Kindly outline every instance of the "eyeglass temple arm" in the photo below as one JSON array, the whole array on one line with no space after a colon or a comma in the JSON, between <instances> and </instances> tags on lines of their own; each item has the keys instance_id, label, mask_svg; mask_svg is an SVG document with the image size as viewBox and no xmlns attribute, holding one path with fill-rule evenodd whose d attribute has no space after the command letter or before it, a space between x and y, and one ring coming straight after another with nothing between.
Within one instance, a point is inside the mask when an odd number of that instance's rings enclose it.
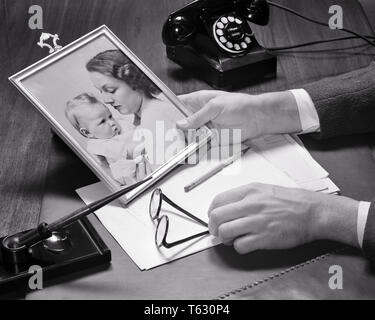
<instances>
[{"instance_id":1,"label":"eyeglass temple arm","mask_svg":"<svg viewBox=\"0 0 375 320\"><path fill-rule=\"evenodd\" d=\"M171 248L175 246L179 245L194 239L197 238L204 236L209 234L209 231L205 231L195 235L193 235L189 237L173 242L169 243L165 240L163 244L165 248Z\"/></svg>"},{"instance_id":2,"label":"eyeglass temple arm","mask_svg":"<svg viewBox=\"0 0 375 320\"><path fill-rule=\"evenodd\" d=\"M166 196L163 193L162 195L163 199L169 204L173 207L177 209L189 217L202 225L206 227L208 227L208 224L202 220L190 213L176 204Z\"/></svg>"}]
</instances>

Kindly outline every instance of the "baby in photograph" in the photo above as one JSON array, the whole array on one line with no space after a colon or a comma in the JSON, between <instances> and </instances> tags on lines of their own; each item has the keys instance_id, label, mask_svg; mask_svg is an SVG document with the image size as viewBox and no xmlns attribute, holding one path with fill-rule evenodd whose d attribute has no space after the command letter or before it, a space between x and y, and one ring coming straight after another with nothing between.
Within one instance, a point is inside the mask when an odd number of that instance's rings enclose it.
<instances>
[{"instance_id":1,"label":"baby in photograph","mask_svg":"<svg viewBox=\"0 0 375 320\"><path fill-rule=\"evenodd\" d=\"M149 163L144 153L144 143L133 140L134 128L129 128L129 125L120 125L121 120L117 120L113 118L112 114L106 105L101 102L94 96L87 93L83 93L74 98L67 103L65 115L74 128L83 136L88 139L87 144L87 151L96 156L100 159L104 157L109 166L113 177L122 185L129 185L143 178L148 172Z\"/></svg>"}]
</instances>

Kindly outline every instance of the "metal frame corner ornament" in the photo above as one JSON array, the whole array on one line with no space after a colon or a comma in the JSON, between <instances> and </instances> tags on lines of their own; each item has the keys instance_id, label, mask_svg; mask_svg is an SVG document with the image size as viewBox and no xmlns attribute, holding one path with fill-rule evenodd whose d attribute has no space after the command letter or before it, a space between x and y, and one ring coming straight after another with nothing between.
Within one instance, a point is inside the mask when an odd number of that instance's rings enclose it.
<instances>
[{"instance_id":1,"label":"metal frame corner ornament","mask_svg":"<svg viewBox=\"0 0 375 320\"><path fill-rule=\"evenodd\" d=\"M62 49L62 46L57 43L58 40L60 40L58 34L53 34L42 32L42 33L40 37L39 42L37 42L37 45L42 48L46 47L47 49L48 47L49 51L50 54ZM47 43L48 40L52 39L52 44Z\"/></svg>"}]
</instances>

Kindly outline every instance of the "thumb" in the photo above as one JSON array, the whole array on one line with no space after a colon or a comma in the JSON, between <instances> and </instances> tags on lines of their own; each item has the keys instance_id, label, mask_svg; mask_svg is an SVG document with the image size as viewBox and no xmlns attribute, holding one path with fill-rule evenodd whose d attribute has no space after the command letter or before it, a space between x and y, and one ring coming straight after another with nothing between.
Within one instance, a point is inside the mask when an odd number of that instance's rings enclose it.
<instances>
[{"instance_id":1,"label":"thumb","mask_svg":"<svg viewBox=\"0 0 375 320\"><path fill-rule=\"evenodd\" d=\"M197 129L201 127L210 121L216 118L220 110L216 104L214 104L210 101L201 109L192 115L184 119L177 121L176 126L177 124L177 128L184 130L191 129Z\"/></svg>"}]
</instances>

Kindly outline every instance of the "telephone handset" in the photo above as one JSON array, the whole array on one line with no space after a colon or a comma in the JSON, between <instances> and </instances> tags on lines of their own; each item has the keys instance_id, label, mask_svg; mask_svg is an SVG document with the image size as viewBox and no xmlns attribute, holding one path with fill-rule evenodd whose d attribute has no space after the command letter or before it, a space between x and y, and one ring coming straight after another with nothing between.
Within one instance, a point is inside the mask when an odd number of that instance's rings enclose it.
<instances>
[{"instance_id":1,"label":"telephone handset","mask_svg":"<svg viewBox=\"0 0 375 320\"><path fill-rule=\"evenodd\" d=\"M270 12L267 0L196 0L177 11L169 15L163 27L162 34L162 39L167 48L167 56L172 60L194 72L215 88L226 89L243 86L250 81L276 76L276 58L261 47L257 41L247 21L263 26L268 24Z\"/></svg>"},{"instance_id":2,"label":"telephone handset","mask_svg":"<svg viewBox=\"0 0 375 320\"><path fill-rule=\"evenodd\" d=\"M269 8L266 0L197 0L170 15L164 26L162 35L164 43L169 46L185 45L192 42L198 33L204 33L213 39L219 48L228 53L233 55L242 54L250 49L254 35L250 27L245 21L249 21L261 25L267 25L269 18Z\"/></svg>"}]
</instances>

